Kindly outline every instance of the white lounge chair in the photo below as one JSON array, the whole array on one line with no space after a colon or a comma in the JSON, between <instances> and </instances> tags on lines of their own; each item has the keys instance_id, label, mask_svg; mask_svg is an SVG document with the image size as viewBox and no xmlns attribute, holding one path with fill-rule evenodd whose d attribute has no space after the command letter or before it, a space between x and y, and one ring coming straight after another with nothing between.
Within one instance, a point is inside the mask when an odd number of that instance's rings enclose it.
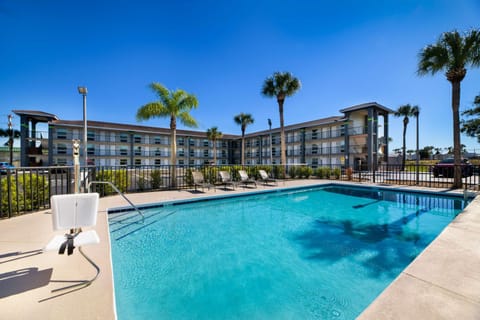
<instances>
[{"instance_id":1,"label":"white lounge chair","mask_svg":"<svg viewBox=\"0 0 480 320\"><path fill-rule=\"evenodd\" d=\"M265 170L261 170L257 171L259 172L261 179L264 183L264 185L266 185L271 182L277 184L277 180L274 179L269 177Z\"/></svg>"},{"instance_id":2,"label":"white lounge chair","mask_svg":"<svg viewBox=\"0 0 480 320\"><path fill-rule=\"evenodd\" d=\"M220 184L224 186L225 191L227 187L227 186L231 186L234 190L236 184L232 179L230 173L227 171L219 171L220 180Z\"/></svg>"},{"instance_id":3,"label":"white lounge chair","mask_svg":"<svg viewBox=\"0 0 480 320\"><path fill-rule=\"evenodd\" d=\"M195 189L196 192L197 190L197 186L200 187L202 187L202 192L206 186L209 190L211 186L212 188L213 186L213 185L206 182L205 181L203 173L199 171L192 171L193 182Z\"/></svg>"},{"instance_id":4,"label":"white lounge chair","mask_svg":"<svg viewBox=\"0 0 480 320\"><path fill-rule=\"evenodd\" d=\"M96 225L98 212L99 193L84 193L80 194L57 195L51 196L52 221L54 231L61 230L67 230L67 233L62 235L55 235L51 241L44 247L44 251L58 250L59 254L67 253L67 255L71 255L76 247L78 248L83 257L95 268L97 272L94 278L90 280L81 280L80 283L53 290L52 292L63 290L79 286L89 286L98 276L100 272L100 268L83 252L82 246L93 244L98 244L100 240L95 230L82 231L82 227L92 227Z\"/></svg>"},{"instance_id":5,"label":"white lounge chair","mask_svg":"<svg viewBox=\"0 0 480 320\"><path fill-rule=\"evenodd\" d=\"M239 184L243 185L245 187L249 185L249 184L252 185L252 183L255 187L255 188L257 187L256 182L256 181L250 178L245 170L238 170L239 176L240 176L240 180Z\"/></svg>"}]
</instances>

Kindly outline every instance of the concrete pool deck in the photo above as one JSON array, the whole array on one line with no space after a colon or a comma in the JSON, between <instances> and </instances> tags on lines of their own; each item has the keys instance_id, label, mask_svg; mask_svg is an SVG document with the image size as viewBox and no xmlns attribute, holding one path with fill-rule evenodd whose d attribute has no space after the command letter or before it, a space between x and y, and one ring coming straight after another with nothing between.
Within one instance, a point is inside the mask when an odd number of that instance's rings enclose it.
<instances>
[{"instance_id":1,"label":"concrete pool deck","mask_svg":"<svg viewBox=\"0 0 480 320\"><path fill-rule=\"evenodd\" d=\"M60 281L84 280L95 276L95 271L75 249L73 256L59 255L55 252L40 253L42 248L53 236L50 210L38 212L0 221L0 319L115 319L113 285L106 209L129 206L121 196L112 196L101 199L96 229L101 241L99 245L85 246L84 251L101 267L101 273L93 284L80 290L51 293L51 290L70 284ZM396 279L358 318L362 319L480 319L480 200L478 196ZM207 190L203 193L193 193L186 190L128 194L128 198L137 205L173 200L239 193L253 190L238 188L234 191ZM333 183L327 180L311 180L279 181L278 188ZM390 186L394 188L439 191L445 190L397 186ZM258 190L267 190L277 187L259 186Z\"/></svg>"}]
</instances>

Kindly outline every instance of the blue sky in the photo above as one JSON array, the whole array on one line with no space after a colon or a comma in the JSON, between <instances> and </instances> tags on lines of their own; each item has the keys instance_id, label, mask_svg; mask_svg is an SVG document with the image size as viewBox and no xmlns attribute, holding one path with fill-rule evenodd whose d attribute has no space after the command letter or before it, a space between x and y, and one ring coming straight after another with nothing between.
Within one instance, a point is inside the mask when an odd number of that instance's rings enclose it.
<instances>
[{"instance_id":1,"label":"blue sky","mask_svg":"<svg viewBox=\"0 0 480 320\"><path fill-rule=\"evenodd\" d=\"M455 29L462 31L480 27L480 4L479 0L383 1L302 1L298 0L190 1L108 1L0 0L0 127L6 127L7 116L12 109L30 109L50 112L65 120L82 119L82 99L77 90L78 85L88 86L88 119L94 120L168 127L169 119L156 119L139 123L135 119L137 108L156 98L147 85L152 82L159 82L171 89L181 88L197 96L200 106L191 113L199 122L199 130L204 131L216 125L222 133L240 134L240 127L233 122L233 117L241 112L252 114L256 122L247 128L247 133L268 129L267 119L271 117L274 127L280 126L276 100L263 97L260 92L264 79L276 71L290 71L303 82L301 90L285 102L285 124L291 124L340 114L338 110L352 105L374 101L393 109L407 103L420 106L420 146L448 147L452 145L451 86L443 74L420 77L416 75L418 53L424 46L436 42L441 33ZM471 107L474 97L480 93L480 70L469 70L462 84L461 110ZM402 119L391 117L392 149L401 146ZM408 128L407 147L413 149L415 141L415 127L413 118ZM480 145L473 139L462 136L462 142L470 149L480 151ZM15 118L15 127L19 128L19 119Z\"/></svg>"}]
</instances>

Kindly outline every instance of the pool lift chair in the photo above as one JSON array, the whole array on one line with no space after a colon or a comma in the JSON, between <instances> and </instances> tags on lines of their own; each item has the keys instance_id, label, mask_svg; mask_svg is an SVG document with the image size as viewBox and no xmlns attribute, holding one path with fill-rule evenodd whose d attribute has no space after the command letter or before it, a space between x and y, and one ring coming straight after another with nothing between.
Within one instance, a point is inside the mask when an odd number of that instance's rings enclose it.
<instances>
[{"instance_id":1,"label":"pool lift chair","mask_svg":"<svg viewBox=\"0 0 480 320\"><path fill-rule=\"evenodd\" d=\"M44 247L44 251L49 251L58 250L58 254L64 254L65 252L69 255L73 254L74 249L78 247L81 254L97 271L96 275L90 280L78 280L80 283L52 290L53 292L81 286L87 287L97 278L100 272L100 268L83 252L82 246L101 243L96 230L91 230L83 231L82 228L87 227L94 227L97 221L99 197L99 193L76 193L78 194L55 195L51 197L52 219L53 227L54 231L61 230L68 230L67 234L59 235L55 235L51 241ZM70 282L77 282L77 280L73 280ZM70 281L61 281L65 283Z\"/></svg>"}]
</instances>

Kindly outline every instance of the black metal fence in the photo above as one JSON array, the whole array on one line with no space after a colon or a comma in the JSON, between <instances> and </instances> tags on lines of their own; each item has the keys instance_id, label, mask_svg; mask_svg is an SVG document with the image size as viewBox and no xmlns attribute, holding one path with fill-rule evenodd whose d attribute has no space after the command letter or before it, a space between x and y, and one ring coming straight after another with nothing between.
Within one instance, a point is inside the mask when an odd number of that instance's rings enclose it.
<instances>
[{"instance_id":1,"label":"black metal fence","mask_svg":"<svg viewBox=\"0 0 480 320\"><path fill-rule=\"evenodd\" d=\"M85 182L100 181L110 181L121 191L127 193L193 188L192 170L198 170L202 171L206 181L212 184L219 184L218 170L228 170L234 180L239 180L238 170L245 169L252 179L261 179L258 170L262 169L268 172L274 179L318 179L341 180L363 183L371 183L401 185L414 185L433 188L451 188L453 184L453 167L439 171L434 165L408 165L403 168L399 165L382 165L374 170L355 170L338 165L331 165L316 167L311 167L303 165L287 165L286 170L281 166L262 165L242 166L238 165L216 166L122 166L114 167L108 166L82 167L80 171L80 179L83 187ZM57 194L68 194L74 192L74 171L72 166L57 167L23 168L8 169L0 172L0 218L8 218L30 212L50 208L50 196ZM467 171L462 165L462 181L464 189L479 190L480 181L479 176L480 166L470 166ZM108 184L92 184L92 189L104 196L116 193Z\"/></svg>"}]
</instances>

